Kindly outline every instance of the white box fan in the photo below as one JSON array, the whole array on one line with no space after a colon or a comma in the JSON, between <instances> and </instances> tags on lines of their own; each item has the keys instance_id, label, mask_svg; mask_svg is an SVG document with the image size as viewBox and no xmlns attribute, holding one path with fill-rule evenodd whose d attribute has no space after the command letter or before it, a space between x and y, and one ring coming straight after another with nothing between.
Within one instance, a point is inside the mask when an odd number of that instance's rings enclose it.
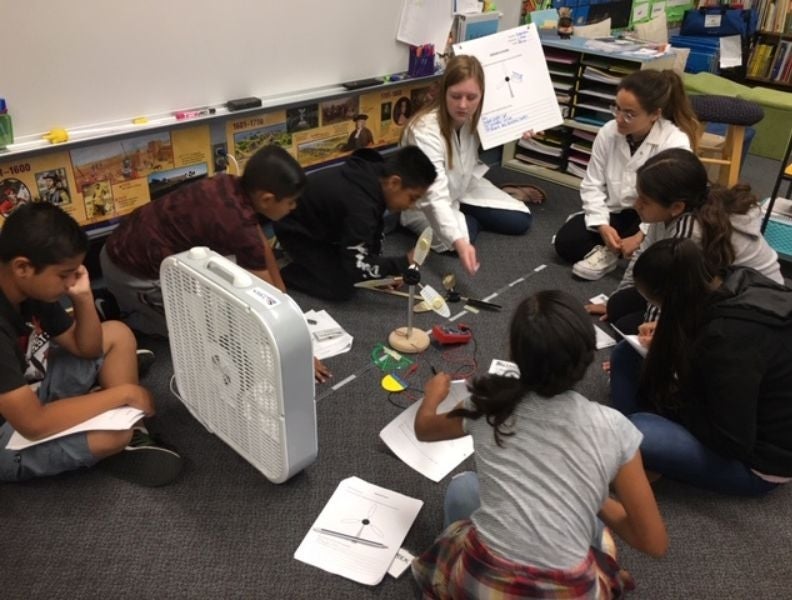
<instances>
[{"instance_id":1,"label":"white box fan","mask_svg":"<svg viewBox=\"0 0 792 600\"><path fill-rule=\"evenodd\" d=\"M274 483L282 483L314 461L318 451L313 372L312 347L308 328L299 306L287 295L204 246L165 258L161 266L160 274L174 370L180 396L191 413L211 432L218 436Z\"/></svg>"}]
</instances>

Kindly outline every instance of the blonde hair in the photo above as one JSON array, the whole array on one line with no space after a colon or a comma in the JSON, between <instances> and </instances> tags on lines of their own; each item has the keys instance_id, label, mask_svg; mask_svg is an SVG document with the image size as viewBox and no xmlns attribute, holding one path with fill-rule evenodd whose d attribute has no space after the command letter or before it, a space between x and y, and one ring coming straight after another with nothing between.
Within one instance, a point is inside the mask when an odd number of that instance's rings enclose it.
<instances>
[{"instance_id":1,"label":"blonde hair","mask_svg":"<svg viewBox=\"0 0 792 600\"><path fill-rule=\"evenodd\" d=\"M459 55L451 58L448 62L439 85L439 91L431 103L416 113L409 121L402 134L402 142L406 132L412 128L422 117L437 108L439 126L445 142L448 159L447 169L453 169L453 147L452 142L453 120L448 111L446 97L449 88L472 78L476 81L481 91L482 99L471 120L471 127L475 132L480 116L483 103L483 97L485 89L483 69L479 61L475 57L467 55Z\"/></svg>"}]
</instances>

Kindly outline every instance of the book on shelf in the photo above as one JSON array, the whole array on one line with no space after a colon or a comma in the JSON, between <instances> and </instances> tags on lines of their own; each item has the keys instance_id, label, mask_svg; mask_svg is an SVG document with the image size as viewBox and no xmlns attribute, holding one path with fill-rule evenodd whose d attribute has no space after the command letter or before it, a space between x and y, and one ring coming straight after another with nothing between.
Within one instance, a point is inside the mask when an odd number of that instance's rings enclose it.
<instances>
[{"instance_id":1,"label":"book on shelf","mask_svg":"<svg viewBox=\"0 0 792 600\"><path fill-rule=\"evenodd\" d=\"M584 177L586 173L586 169L572 162L568 162L566 170L568 173L576 176L580 178Z\"/></svg>"},{"instance_id":2,"label":"book on shelf","mask_svg":"<svg viewBox=\"0 0 792 600\"><path fill-rule=\"evenodd\" d=\"M749 75L752 76L762 78L766 77L769 69L770 60L775 48L773 45L761 43L756 46L754 59L750 65Z\"/></svg>"},{"instance_id":3,"label":"book on shelf","mask_svg":"<svg viewBox=\"0 0 792 600\"><path fill-rule=\"evenodd\" d=\"M596 136L596 134L591 132L579 129L572 129L572 135L580 139L588 141L593 143Z\"/></svg>"},{"instance_id":4,"label":"book on shelf","mask_svg":"<svg viewBox=\"0 0 792 600\"><path fill-rule=\"evenodd\" d=\"M587 95L605 99L611 101L615 101L616 97L615 90L604 90L593 88L580 88L578 91L579 94Z\"/></svg>"},{"instance_id":5,"label":"book on shelf","mask_svg":"<svg viewBox=\"0 0 792 600\"><path fill-rule=\"evenodd\" d=\"M558 147L562 147L567 139L564 131L556 128L542 132L534 133L533 139L540 141L544 143Z\"/></svg>"},{"instance_id":6,"label":"book on shelf","mask_svg":"<svg viewBox=\"0 0 792 600\"><path fill-rule=\"evenodd\" d=\"M597 126L602 126L610 119L606 119L592 115L584 114L586 115L575 115L574 120L584 124L587 124Z\"/></svg>"},{"instance_id":7,"label":"book on shelf","mask_svg":"<svg viewBox=\"0 0 792 600\"><path fill-rule=\"evenodd\" d=\"M534 139L525 140L525 139L518 140L518 145L520 148L551 156L560 157L562 154L562 148L551 144L546 144Z\"/></svg>"},{"instance_id":8,"label":"book on shelf","mask_svg":"<svg viewBox=\"0 0 792 600\"><path fill-rule=\"evenodd\" d=\"M610 105L606 105L600 104L593 102L581 102L580 99L573 105L577 108L583 108L598 112L607 114L611 115Z\"/></svg>"},{"instance_id":9,"label":"book on shelf","mask_svg":"<svg viewBox=\"0 0 792 600\"><path fill-rule=\"evenodd\" d=\"M618 74L620 78L635 71L636 69L635 65L629 64L624 64L604 59L600 60L590 56L587 56L582 62L585 66L613 73Z\"/></svg>"},{"instance_id":10,"label":"book on shelf","mask_svg":"<svg viewBox=\"0 0 792 600\"><path fill-rule=\"evenodd\" d=\"M560 164L544 160L538 156L526 153L518 150L515 154L515 158L523 162L553 170L557 170L560 168Z\"/></svg>"},{"instance_id":11,"label":"book on shelf","mask_svg":"<svg viewBox=\"0 0 792 600\"><path fill-rule=\"evenodd\" d=\"M565 93L556 93L556 99L559 104L567 104L571 101L572 97L571 94Z\"/></svg>"},{"instance_id":12,"label":"book on shelf","mask_svg":"<svg viewBox=\"0 0 792 600\"><path fill-rule=\"evenodd\" d=\"M552 85L555 90L560 91L567 92L571 91L573 87L573 83L569 82L560 82L552 81Z\"/></svg>"},{"instance_id":13,"label":"book on shelf","mask_svg":"<svg viewBox=\"0 0 792 600\"><path fill-rule=\"evenodd\" d=\"M576 76L576 71L564 71L557 68L548 68L548 71L551 77L570 78L574 79Z\"/></svg>"},{"instance_id":14,"label":"book on shelf","mask_svg":"<svg viewBox=\"0 0 792 600\"><path fill-rule=\"evenodd\" d=\"M568 157L568 161L581 165L585 167L589 164L591 157L587 155L575 152L571 152Z\"/></svg>"},{"instance_id":15,"label":"book on shelf","mask_svg":"<svg viewBox=\"0 0 792 600\"><path fill-rule=\"evenodd\" d=\"M776 53L776 55L769 77L770 79L777 80L783 71L784 62L788 59L790 48L792 42L782 41Z\"/></svg>"},{"instance_id":16,"label":"book on shelf","mask_svg":"<svg viewBox=\"0 0 792 600\"><path fill-rule=\"evenodd\" d=\"M570 149L574 150L578 152L591 155L592 151L592 145L584 145L583 143L579 143L575 142L570 145Z\"/></svg>"},{"instance_id":17,"label":"book on shelf","mask_svg":"<svg viewBox=\"0 0 792 600\"><path fill-rule=\"evenodd\" d=\"M615 75L601 69L590 66L586 66L581 77L584 79L604 83L617 84L621 81L622 77L621 75Z\"/></svg>"},{"instance_id":18,"label":"book on shelf","mask_svg":"<svg viewBox=\"0 0 792 600\"><path fill-rule=\"evenodd\" d=\"M547 62L572 65L577 63L577 56L569 54L554 52L550 51L546 48L544 48L544 52L545 58Z\"/></svg>"}]
</instances>

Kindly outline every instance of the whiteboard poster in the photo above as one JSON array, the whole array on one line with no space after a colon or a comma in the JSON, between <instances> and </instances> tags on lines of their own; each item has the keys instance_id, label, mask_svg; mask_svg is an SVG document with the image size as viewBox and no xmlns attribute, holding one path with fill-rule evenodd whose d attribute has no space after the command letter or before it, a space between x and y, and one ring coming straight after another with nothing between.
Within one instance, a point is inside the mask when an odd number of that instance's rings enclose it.
<instances>
[{"instance_id":1,"label":"whiteboard poster","mask_svg":"<svg viewBox=\"0 0 792 600\"><path fill-rule=\"evenodd\" d=\"M538 132L560 125L563 119L549 73L535 24L530 24L454 45L454 53L472 55L480 61L484 70L486 91L484 97L478 131L482 146L485 150L519 139L524 132L531 130Z\"/></svg>"},{"instance_id":2,"label":"whiteboard poster","mask_svg":"<svg viewBox=\"0 0 792 600\"><path fill-rule=\"evenodd\" d=\"M404 0L396 40L415 46L427 44L433 44L437 53L444 52L453 23L453 0Z\"/></svg>"}]
</instances>

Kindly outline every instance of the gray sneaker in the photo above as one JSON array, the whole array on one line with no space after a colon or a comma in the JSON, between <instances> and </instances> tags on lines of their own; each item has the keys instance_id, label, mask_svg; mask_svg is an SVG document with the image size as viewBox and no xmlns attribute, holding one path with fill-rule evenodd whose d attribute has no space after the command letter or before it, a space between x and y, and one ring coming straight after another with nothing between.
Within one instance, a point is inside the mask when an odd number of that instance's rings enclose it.
<instances>
[{"instance_id":1,"label":"gray sneaker","mask_svg":"<svg viewBox=\"0 0 792 600\"><path fill-rule=\"evenodd\" d=\"M121 452L105 459L100 463L111 475L136 484L149 487L156 487L166 485L175 480L181 472L183 464L183 459L176 451L168 447L145 431L135 430L128 446Z\"/></svg>"},{"instance_id":2,"label":"gray sneaker","mask_svg":"<svg viewBox=\"0 0 792 600\"><path fill-rule=\"evenodd\" d=\"M612 252L607 246L599 245L592 249L584 258L573 265L572 272L580 278L593 281L601 279L602 277L617 268L619 256Z\"/></svg>"}]
</instances>

